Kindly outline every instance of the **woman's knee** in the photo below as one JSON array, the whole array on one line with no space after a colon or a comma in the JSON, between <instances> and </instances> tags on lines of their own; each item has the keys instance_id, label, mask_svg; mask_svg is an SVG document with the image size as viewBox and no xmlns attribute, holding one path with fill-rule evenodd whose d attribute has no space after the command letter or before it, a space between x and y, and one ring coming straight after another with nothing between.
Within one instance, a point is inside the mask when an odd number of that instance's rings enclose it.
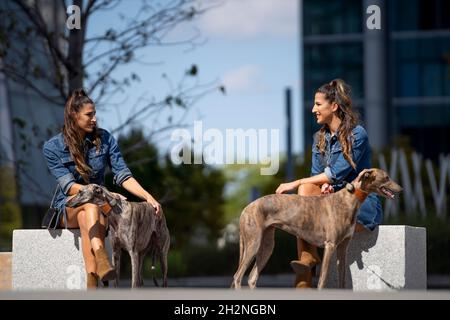
<instances>
[{"instance_id":1,"label":"woman's knee","mask_svg":"<svg viewBox=\"0 0 450 320\"><path fill-rule=\"evenodd\" d=\"M77 219L78 223L80 229L82 229L86 228L86 212L84 210L80 210L77 215Z\"/></svg>"},{"instance_id":2,"label":"woman's knee","mask_svg":"<svg viewBox=\"0 0 450 320\"><path fill-rule=\"evenodd\" d=\"M303 184L299 186L298 190L298 194L303 196L312 195L316 195L321 194L321 190L320 187L314 184L306 183L308 184Z\"/></svg>"},{"instance_id":3,"label":"woman's knee","mask_svg":"<svg viewBox=\"0 0 450 320\"><path fill-rule=\"evenodd\" d=\"M84 209L85 215L85 219L87 219L90 221L94 221L103 227L107 226L107 218L103 215L101 210L99 206L94 204L86 204Z\"/></svg>"},{"instance_id":4,"label":"woman's knee","mask_svg":"<svg viewBox=\"0 0 450 320\"><path fill-rule=\"evenodd\" d=\"M83 207L83 210L89 214L92 213L98 214L100 211L100 209L98 205L90 203L85 203Z\"/></svg>"}]
</instances>

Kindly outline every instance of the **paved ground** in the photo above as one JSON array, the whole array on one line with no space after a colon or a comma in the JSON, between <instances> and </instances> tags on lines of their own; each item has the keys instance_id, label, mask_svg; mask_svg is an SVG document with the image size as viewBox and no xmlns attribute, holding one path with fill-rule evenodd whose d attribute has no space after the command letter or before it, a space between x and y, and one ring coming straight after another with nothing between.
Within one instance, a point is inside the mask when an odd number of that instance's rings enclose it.
<instances>
[{"instance_id":1,"label":"paved ground","mask_svg":"<svg viewBox=\"0 0 450 320\"><path fill-rule=\"evenodd\" d=\"M0 291L0 299L61 299L76 300L81 299L94 300L98 299L105 300L381 300L408 300L412 299L429 300L450 300L450 289L448 277L435 278L428 276L429 289L420 291L380 292L354 292L347 290L328 289L320 291L316 289L305 290L296 290L291 287L295 277L291 274L282 274L278 275L262 275L258 283L258 289L254 290L243 289L238 291L229 289L232 277L197 277L175 278L168 279L170 288L165 289L155 288L151 279L145 279L143 289L130 290L130 280L122 280L118 289L108 288L102 288L95 292L85 292L67 291L63 292L45 291ZM313 283L318 283L316 277ZM430 289L430 283L435 285ZM245 277L242 284L246 284Z\"/></svg>"},{"instance_id":2,"label":"paved ground","mask_svg":"<svg viewBox=\"0 0 450 320\"><path fill-rule=\"evenodd\" d=\"M416 299L425 300L450 300L450 291L439 290L417 291L385 292L375 293L377 292L354 292L347 290L334 290L330 289L319 291L314 289L308 290L281 289L279 288L261 288L254 290L243 289L237 291L229 289L171 288L165 289L156 288L152 289L139 289L135 290L123 289L104 289L93 292L57 292L41 291L37 292L5 291L0 292L0 299L5 300L19 300L23 299L30 300L42 300L46 299L57 300L138 300L248 300L361 300L412 300Z\"/></svg>"}]
</instances>

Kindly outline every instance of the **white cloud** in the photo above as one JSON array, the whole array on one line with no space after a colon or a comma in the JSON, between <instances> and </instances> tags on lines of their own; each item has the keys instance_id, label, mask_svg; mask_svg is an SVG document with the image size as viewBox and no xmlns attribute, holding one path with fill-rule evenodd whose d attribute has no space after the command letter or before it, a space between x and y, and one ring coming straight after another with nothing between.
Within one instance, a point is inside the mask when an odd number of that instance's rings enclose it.
<instances>
[{"instance_id":1,"label":"white cloud","mask_svg":"<svg viewBox=\"0 0 450 320\"><path fill-rule=\"evenodd\" d=\"M209 36L220 37L231 39L244 39L268 37L280 38L293 37L297 33L298 25L298 0L226 0L223 5L206 12L200 19L198 25L202 33Z\"/></svg>"},{"instance_id":2,"label":"white cloud","mask_svg":"<svg viewBox=\"0 0 450 320\"><path fill-rule=\"evenodd\" d=\"M267 88L263 83L261 77L261 67L254 65L247 65L237 69L228 71L223 77L223 82L227 91L232 93L233 92L259 92L263 91Z\"/></svg>"}]
</instances>

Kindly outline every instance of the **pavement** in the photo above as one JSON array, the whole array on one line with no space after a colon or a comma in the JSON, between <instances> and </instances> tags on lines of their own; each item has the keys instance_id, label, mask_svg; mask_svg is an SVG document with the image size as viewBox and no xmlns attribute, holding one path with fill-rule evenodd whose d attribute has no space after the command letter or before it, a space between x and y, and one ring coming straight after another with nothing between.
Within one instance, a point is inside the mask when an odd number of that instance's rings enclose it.
<instances>
[{"instance_id":1,"label":"pavement","mask_svg":"<svg viewBox=\"0 0 450 320\"><path fill-rule=\"evenodd\" d=\"M348 290L329 289L321 290L314 289L302 290L279 288L259 288L254 290L244 289L239 290L225 289L199 288L170 288L136 289L132 290L128 289L108 289L93 291L0 291L0 300L111 300L197 300L201 301L214 300L218 300L222 301L229 300L305 300L450 300L450 290L436 290L385 292L355 292Z\"/></svg>"},{"instance_id":2,"label":"pavement","mask_svg":"<svg viewBox=\"0 0 450 320\"><path fill-rule=\"evenodd\" d=\"M354 292L350 290L332 289L316 290L318 289L296 290L292 287L294 279L293 274L282 274L278 275L262 275L259 280L257 289L251 290L246 287L246 276L243 280L244 287L240 290L229 289L232 278L228 276L202 277L168 278L169 288L161 288L155 287L151 279L145 279L143 288L130 290L130 279L121 279L119 288L100 288L96 291L80 291L76 290L70 291L0 291L0 300L134 300L450 300L450 293L449 278L440 276L435 278L428 276L429 289L425 290L410 290L377 292L373 291L361 292ZM317 277L314 277L313 285L317 285ZM430 284L434 283L434 287L430 289Z\"/></svg>"}]
</instances>

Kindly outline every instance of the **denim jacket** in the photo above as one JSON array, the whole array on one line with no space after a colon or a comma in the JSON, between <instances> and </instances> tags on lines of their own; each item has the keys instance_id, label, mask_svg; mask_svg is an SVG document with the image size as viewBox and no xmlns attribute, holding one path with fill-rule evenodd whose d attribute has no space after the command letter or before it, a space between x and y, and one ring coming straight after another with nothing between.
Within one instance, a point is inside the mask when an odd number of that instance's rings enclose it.
<instances>
[{"instance_id":1,"label":"denim jacket","mask_svg":"<svg viewBox=\"0 0 450 320\"><path fill-rule=\"evenodd\" d=\"M114 184L121 185L127 179L132 176L131 172L128 168L120 152L118 144L112 135L107 131L103 129L98 129L101 141L101 145L98 153L93 141L93 135L87 134L84 142L87 146L87 151L85 156L86 162L92 169L92 173L89 178L89 182L101 185L104 185L105 170L108 165L114 176ZM44 143L43 148L43 153L46 160L48 168L53 176L57 179L58 184L51 207L57 208L61 210L65 210L66 199L71 186L76 183L81 184L86 184L81 176L75 169L75 163L70 154L68 147L65 143L61 132Z\"/></svg>"},{"instance_id":2,"label":"denim jacket","mask_svg":"<svg viewBox=\"0 0 450 320\"><path fill-rule=\"evenodd\" d=\"M332 136L328 130L325 134L326 144L324 156L321 154L317 146L317 142L318 133L315 134L312 150L312 162L311 175L317 175L324 172L329 179L335 191L342 189L347 182L352 182L363 169L371 168L371 150L367 133L363 127L359 125L352 130L353 137L352 148L352 158L356 165L356 171L344 157L341 145L336 135ZM368 229L372 230L381 223L382 217L382 210L380 201L377 195L372 193L365 200L359 210L357 221L362 224Z\"/></svg>"}]
</instances>

